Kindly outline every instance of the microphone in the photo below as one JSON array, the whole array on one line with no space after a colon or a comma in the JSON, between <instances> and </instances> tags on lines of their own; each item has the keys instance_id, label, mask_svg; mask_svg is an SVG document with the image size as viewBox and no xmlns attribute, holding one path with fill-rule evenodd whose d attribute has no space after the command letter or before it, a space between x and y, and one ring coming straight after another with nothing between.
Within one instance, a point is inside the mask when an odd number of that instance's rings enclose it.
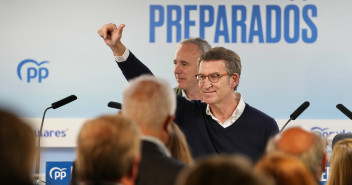
<instances>
[{"instance_id":1,"label":"microphone","mask_svg":"<svg viewBox=\"0 0 352 185\"><path fill-rule=\"evenodd\" d=\"M307 101L306 101L298 107L290 116L290 118L282 128L280 131L281 133L282 131L291 120L295 120L299 115L309 107L310 103Z\"/></svg>"},{"instance_id":2,"label":"microphone","mask_svg":"<svg viewBox=\"0 0 352 185\"><path fill-rule=\"evenodd\" d=\"M307 109L310 104L308 101L305 101L302 105L297 108L290 116L291 121L292 120L295 120L301 113Z\"/></svg>"},{"instance_id":3,"label":"microphone","mask_svg":"<svg viewBox=\"0 0 352 185\"><path fill-rule=\"evenodd\" d=\"M65 98L51 104L52 105L51 108L55 109L67 104L77 99L78 98L74 95L70 95L72 96L69 96Z\"/></svg>"},{"instance_id":4,"label":"microphone","mask_svg":"<svg viewBox=\"0 0 352 185\"><path fill-rule=\"evenodd\" d=\"M111 100L108 104L108 107L118 109L120 109L120 111L122 107L121 103L116 102L112 101Z\"/></svg>"},{"instance_id":5,"label":"microphone","mask_svg":"<svg viewBox=\"0 0 352 185\"><path fill-rule=\"evenodd\" d=\"M70 95L72 96L69 96L56 102L52 103L50 107L46 108L43 115L41 124L40 129L38 140L37 149L38 147L36 159L34 180L35 180L34 184L36 185L38 184L42 184L42 182L44 181L40 180L39 174L40 160L40 142L42 134L42 130L44 121L45 115L47 111L48 110L52 108L55 109L65 105L77 99L78 98L74 95Z\"/></svg>"},{"instance_id":6,"label":"microphone","mask_svg":"<svg viewBox=\"0 0 352 185\"><path fill-rule=\"evenodd\" d=\"M352 120L352 112L343 105L341 104L337 104L336 107L338 109L344 114Z\"/></svg>"}]
</instances>

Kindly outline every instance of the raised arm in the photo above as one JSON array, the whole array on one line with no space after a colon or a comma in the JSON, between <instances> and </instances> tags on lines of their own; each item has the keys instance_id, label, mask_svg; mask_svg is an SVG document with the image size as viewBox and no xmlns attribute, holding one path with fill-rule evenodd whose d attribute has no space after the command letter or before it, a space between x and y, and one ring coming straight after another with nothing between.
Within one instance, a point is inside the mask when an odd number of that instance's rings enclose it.
<instances>
[{"instance_id":1,"label":"raised arm","mask_svg":"<svg viewBox=\"0 0 352 185\"><path fill-rule=\"evenodd\" d=\"M153 73L149 70L150 69L146 66L136 57L129 51L126 48L121 41L123 29L126 25L122 24L118 27L117 28L115 24L110 23L104 25L98 29L98 32L99 36L103 38L105 43L110 47L115 57L116 56L123 56L127 54L125 61L119 62L121 61L118 61L118 65L126 79L129 80L133 78L137 77L143 74L149 74L153 75Z\"/></svg>"}]
</instances>

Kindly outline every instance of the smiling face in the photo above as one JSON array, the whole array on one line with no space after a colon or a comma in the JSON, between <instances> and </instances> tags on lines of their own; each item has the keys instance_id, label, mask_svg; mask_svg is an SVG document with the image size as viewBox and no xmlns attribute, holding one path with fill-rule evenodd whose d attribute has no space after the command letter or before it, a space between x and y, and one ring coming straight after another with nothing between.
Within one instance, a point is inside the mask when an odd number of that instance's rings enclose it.
<instances>
[{"instance_id":1,"label":"smiling face","mask_svg":"<svg viewBox=\"0 0 352 185\"><path fill-rule=\"evenodd\" d=\"M176 50L174 60L174 73L177 83L177 87L186 91L194 88L198 88L198 83L195 77L198 71L197 63L199 58L201 54L200 53L199 48L196 44L190 43L187 43L183 44Z\"/></svg>"},{"instance_id":2,"label":"smiling face","mask_svg":"<svg viewBox=\"0 0 352 185\"><path fill-rule=\"evenodd\" d=\"M218 82L214 83L210 82L208 78L205 79L204 83L199 83L199 89L200 87L202 97L204 102L211 105L212 104L219 104L226 103L233 95L234 89L238 83L239 76L236 74L232 75L227 75L220 78L219 78ZM226 69L226 65L224 60L216 60L212 61L203 61L200 63L199 70L199 74L207 75L212 74L223 74L227 73Z\"/></svg>"}]
</instances>

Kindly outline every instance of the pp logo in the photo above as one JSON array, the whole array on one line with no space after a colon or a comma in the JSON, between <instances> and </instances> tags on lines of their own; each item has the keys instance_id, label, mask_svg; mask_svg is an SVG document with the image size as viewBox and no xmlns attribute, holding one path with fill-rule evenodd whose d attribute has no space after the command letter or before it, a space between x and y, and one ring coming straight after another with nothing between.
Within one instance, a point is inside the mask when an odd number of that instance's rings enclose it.
<instances>
[{"instance_id":1,"label":"pp logo","mask_svg":"<svg viewBox=\"0 0 352 185\"><path fill-rule=\"evenodd\" d=\"M64 161L47 161L46 164L46 185L69 185L71 174L73 162Z\"/></svg>"},{"instance_id":2,"label":"pp logo","mask_svg":"<svg viewBox=\"0 0 352 185\"><path fill-rule=\"evenodd\" d=\"M23 67L23 73L27 74L25 76L27 80L27 84L31 82L31 80L35 80L37 79L39 83L41 83L43 79L47 78L49 75L49 70L45 67L41 66L44 64L49 63L48 61L44 61L39 63L36 61L31 59L27 59L20 62L17 68L17 74L20 80L24 79L23 78L21 74Z\"/></svg>"},{"instance_id":3,"label":"pp logo","mask_svg":"<svg viewBox=\"0 0 352 185\"><path fill-rule=\"evenodd\" d=\"M55 167L51 169L49 173L50 174L50 178L56 180L58 179L63 180L63 177L64 179L67 175L66 170L68 169L64 168L60 169L61 168Z\"/></svg>"}]
</instances>

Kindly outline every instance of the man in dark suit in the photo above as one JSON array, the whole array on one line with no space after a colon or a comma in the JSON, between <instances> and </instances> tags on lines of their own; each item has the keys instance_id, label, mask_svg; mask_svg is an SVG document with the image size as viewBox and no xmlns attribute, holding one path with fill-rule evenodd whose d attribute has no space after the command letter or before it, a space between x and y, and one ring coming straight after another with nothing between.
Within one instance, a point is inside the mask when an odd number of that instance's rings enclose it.
<instances>
[{"instance_id":1,"label":"man in dark suit","mask_svg":"<svg viewBox=\"0 0 352 185\"><path fill-rule=\"evenodd\" d=\"M123 97L122 114L137 124L140 129L142 142L141 157L136 185L172 185L174 184L179 173L186 165L176 159L172 158L168 150L165 145L168 139L176 107L176 99L175 94L172 89L166 81L150 76L142 76L130 81L130 82L124 91ZM74 167L71 179L71 185L77 184L77 179L81 177L76 172L76 167Z\"/></svg>"},{"instance_id":2,"label":"man in dark suit","mask_svg":"<svg viewBox=\"0 0 352 185\"><path fill-rule=\"evenodd\" d=\"M123 94L122 114L130 119L139 126L142 136L142 148L141 161L139 167L139 175L137 179L137 184L150 185L170 185L174 184L177 176L181 169L186 165L175 159L171 158L170 154L165 145L168 139L176 107L176 98L174 93L166 81L150 76L142 76L130 81Z\"/></svg>"}]
</instances>

